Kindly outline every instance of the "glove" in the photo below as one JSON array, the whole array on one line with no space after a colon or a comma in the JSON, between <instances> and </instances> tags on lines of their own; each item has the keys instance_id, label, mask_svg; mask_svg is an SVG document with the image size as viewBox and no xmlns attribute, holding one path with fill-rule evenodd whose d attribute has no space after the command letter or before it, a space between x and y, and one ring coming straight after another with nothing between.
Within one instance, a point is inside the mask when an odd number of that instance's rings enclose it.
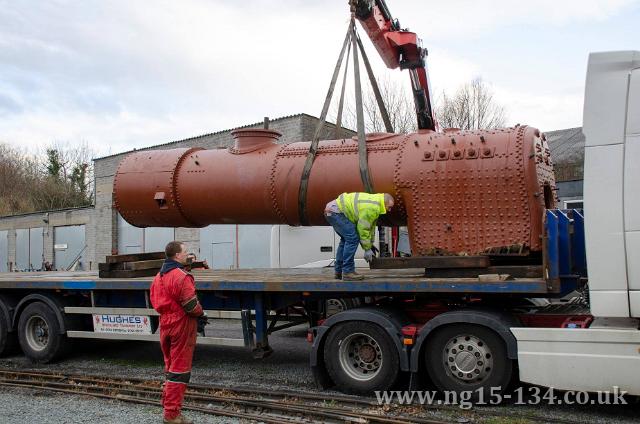
<instances>
[{"instance_id":1,"label":"glove","mask_svg":"<svg viewBox=\"0 0 640 424\"><path fill-rule=\"evenodd\" d=\"M373 251L370 249L368 250L366 250L364 254L364 258L368 263L371 262L372 259L374 255Z\"/></svg>"},{"instance_id":2,"label":"glove","mask_svg":"<svg viewBox=\"0 0 640 424\"><path fill-rule=\"evenodd\" d=\"M373 246L372 245L371 250L372 250L374 255L377 256L379 256L379 249L377 247Z\"/></svg>"},{"instance_id":3,"label":"glove","mask_svg":"<svg viewBox=\"0 0 640 424\"><path fill-rule=\"evenodd\" d=\"M204 333L205 327L208 323L208 316L204 312L203 315L199 316L197 319L197 333L198 333L204 336Z\"/></svg>"}]
</instances>

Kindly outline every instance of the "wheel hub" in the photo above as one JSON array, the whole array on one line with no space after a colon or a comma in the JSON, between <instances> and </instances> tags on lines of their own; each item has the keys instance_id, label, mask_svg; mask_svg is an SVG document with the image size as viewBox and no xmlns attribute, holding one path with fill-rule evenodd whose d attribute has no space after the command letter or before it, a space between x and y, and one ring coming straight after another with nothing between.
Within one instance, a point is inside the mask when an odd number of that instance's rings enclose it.
<instances>
[{"instance_id":1,"label":"wheel hub","mask_svg":"<svg viewBox=\"0 0 640 424\"><path fill-rule=\"evenodd\" d=\"M360 358L366 363L370 363L374 361L376 352L374 347L368 344L366 345L360 346L359 353Z\"/></svg>"},{"instance_id":2,"label":"wheel hub","mask_svg":"<svg viewBox=\"0 0 640 424\"><path fill-rule=\"evenodd\" d=\"M443 353L443 359L445 368L450 376L464 383L477 383L486 380L490 375L493 368L493 355L490 348L482 339L470 334L462 334L450 339L445 346Z\"/></svg>"},{"instance_id":3,"label":"wheel hub","mask_svg":"<svg viewBox=\"0 0 640 424\"><path fill-rule=\"evenodd\" d=\"M48 323L41 317L36 315L29 318L26 327L26 340L30 348L36 351L44 350L48 344Z\"/></svg>"},{"instance_id":4,"label":"wheel hub","mask_svg":"<svg viewBox=\"0 0 640 424\"><path fill-rule=\"evenodd\" d=\"M355 333L348 336L340 342L339 353L339 359L342 369L352 378L359 381L367 381L372 379L380 372L383 361L382 351L377 341L369 335L362 333Z\"/></svg>"}]
</instances>

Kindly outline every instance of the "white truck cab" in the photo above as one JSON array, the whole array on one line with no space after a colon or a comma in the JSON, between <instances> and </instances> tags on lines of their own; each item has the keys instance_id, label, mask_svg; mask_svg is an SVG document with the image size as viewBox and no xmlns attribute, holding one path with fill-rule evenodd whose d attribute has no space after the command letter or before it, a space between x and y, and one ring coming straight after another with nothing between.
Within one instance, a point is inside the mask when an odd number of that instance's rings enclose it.
<instances>
[{"instance_id":1,"label":"white truck cab","mask_svg":"<svg viewBox=\"0 0 640 424\"><path fill-rule=\"evenodd\" d=\"M616 52L592 53L589 58L586 82L583 123L583 130L586 140L584 170L584 203L586 250L589 284L590 309L595 321L587 328L571 329L563 328L511 328L518 342L518 358L521 381L559 389L588 391L611 390L615 386L633 395L640 395L640 197L640 51L621 51Z\"/></svg>"}]
</instances>

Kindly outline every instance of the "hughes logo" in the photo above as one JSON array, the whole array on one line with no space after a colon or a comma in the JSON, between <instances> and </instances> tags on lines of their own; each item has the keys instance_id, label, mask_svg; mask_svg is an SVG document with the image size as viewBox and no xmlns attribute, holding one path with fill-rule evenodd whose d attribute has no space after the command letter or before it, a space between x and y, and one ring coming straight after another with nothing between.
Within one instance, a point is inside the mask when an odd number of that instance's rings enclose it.
<instances>
[{"instance_id":1,"label":"hughes logo","mask_svg":"<svg viewBox=\"0 0 640 424\"><path fill-rule=\"evenodd\" d=\"M138 316L122 316L104 315L99 316L101 317L97 317L96 321L102 321L103 323L126 324L142 324L143 322L142 317Z\"/></svg>"}]
</instances>

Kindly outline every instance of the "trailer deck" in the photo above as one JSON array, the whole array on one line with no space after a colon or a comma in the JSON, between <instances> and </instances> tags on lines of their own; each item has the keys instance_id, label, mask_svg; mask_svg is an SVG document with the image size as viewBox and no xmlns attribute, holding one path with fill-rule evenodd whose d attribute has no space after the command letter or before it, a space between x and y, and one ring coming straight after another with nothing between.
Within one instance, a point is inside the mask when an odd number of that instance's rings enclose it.
<instances>
[{"instance_id":1,"label":"trailer deck","mask_svg":"<svg viewBox=\"0 0 640 424\"><path fill-rule=\"evenodd\" d=\"M424 278L424 273L416 270L367 270L361 271L367 278L361 281L344 281L333 279L333 269L321 268L293 268L288 269L214 270L197 270L193 272L198 291L288 292L333 293L337 292L356 293L414 293L484 293L532 295L548 295L561 294L572 288L565 285L554 285L541 278L514 278L501 281L497 275L487 275L482 280L478 278ZM148 290L153 277L144 277L120 279L116 278L99 278L95 272L33 272L29 273L0 273L0 289L48 289L71 290Z\"/></svg>"}]
</instances>

